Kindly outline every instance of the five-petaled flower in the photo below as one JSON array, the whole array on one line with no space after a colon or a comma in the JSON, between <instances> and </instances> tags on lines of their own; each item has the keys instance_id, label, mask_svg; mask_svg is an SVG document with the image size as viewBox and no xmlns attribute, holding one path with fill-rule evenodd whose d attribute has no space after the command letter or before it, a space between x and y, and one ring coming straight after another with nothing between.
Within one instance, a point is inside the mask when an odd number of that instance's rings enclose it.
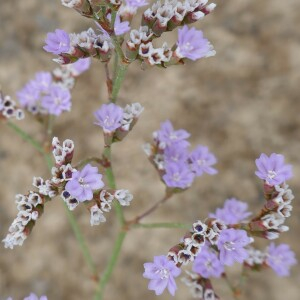
<instances>
[{"instance_id":1,"label":"five-petaled flower","mask_svg":"<svg viewBox=\"0 0 300 300\"><path fill-rule=\"evenodd\" d=\"M266 181L269 186L279 185L292 177L292 166L284 163L284 156L280 154L273 153L268 157L266 154L262 153L258 159L257 158L255 162L258 170L255 173L258 177Z\"/></svg>"},{"instance_id":2,"label":"five-petaled flower","mask_svg":"<svg viewBox=\"0 0 300 300\"><path fill-rule=\"evenodd\" d=\"M49 32L45 40L46 45L43 48L45 51L58 55L62 53L67 53L70 49L70 38L68 33L61 29L56 29L55 32Z\"/></svg>"},{"instance_id":3,"label":"five-petaled flower","mask_svg":"<svg viewBox=\"0 0 300 300\"><path fill-rule=\"evenodd\" d=\"M72 175L72 180L68 181L65 188L69 193L72 197L76 198L80 202L87 200L91 200L93 197L93 191L100 189L105 185L102 181L102 175L98 173L98 168L94 167L88 164L80 171L75 171Z\"/></svg>"},{"instance_id":4,"label":"five-petaled flower","mask_svg":"<svg viewBox=\"0 0 300 300\"><path fill-rule=\"evenodd\" d=\"M174 279L180 275L181 271L175 264L173 261L169 260L166 256L162 255L163 256L154 256L154 263L145 263L144 265L145 271L142 276L150 280L148 287L149 290L154 290L156 295L161 295L167 287L170 294L174 296L176 291L177 287L176 283Z\"/></svg>"}]
</instances>

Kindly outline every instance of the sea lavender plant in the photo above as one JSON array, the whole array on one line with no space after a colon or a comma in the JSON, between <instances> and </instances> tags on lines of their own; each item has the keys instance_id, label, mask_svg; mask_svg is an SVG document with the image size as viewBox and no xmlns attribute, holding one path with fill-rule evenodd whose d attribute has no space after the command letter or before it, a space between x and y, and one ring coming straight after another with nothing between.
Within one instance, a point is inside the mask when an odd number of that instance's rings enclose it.
<instances>
[{"instance_id":1,"label":"sea lavender plant","mask_svg":"<svg viewBox=\"0 0 300 300\"><path fill-rule=\"evenodd\" d=\"M183 280L197 299L219 299L211 283L211 278L222 278L229 282L227 268L235 263L241 264L244 272L272 268L278 276L287 276L291 267L296 263L296 257L287 244L276 245L272 243L263 251L253 247L257 238L272 240L289 229L283 222L291 215L293 195L286 182L292 177L292 166L284 164L284 155L272 153L269 157L264 153L255 161L257 168L256 175L263 180L263 194L266 201L260 211L253 215L248 209L248 204L232 198L226 200L222 208L218 208L203 221L199 220L190 224L168 223L142 223L143 219L152 213L175 194L184 192L191 187L197 177L217 174L217 159L207 146L199 145L190 151L191 142L187 140L191 135L184 129L176 129L169 119L162 122L159 129L153 133L153 141L142 146L150 162L154 166L166 190L165 195L143 212L130 220L125 218L122 206L129 206L134 196L126 189L117 189L113 170L112 148L116 142L121 142L135 126L144 109L140 103L129 103L123 108L117 104L119 92L128 67L137 61L142 68L153 67L165 68L213 56L217 54L210 42L203 36L203 32L190 25L210 14L217 5L206 0L187 0L182 2L173 0L158 1L148 8L148 2L143 0L127 0L123 2L116 0L61 0L63 6L73 9L85 18L91 19L91 27L79 33L68 33L60 28L46 35L44 50L58 57L52 59L60 65L52 72L39 72L17 93L18 103L0 92L0 119L43 155L50 173L47 179L34 177L32 183L33 189L24 194L17 194L15 200L18 213L9 228L7 236L3 239L4 247L12 249L16 246L22 246L43 213L47 203L60 197L65 205L67 215L94 279L99 280L94 299L102 299L105 287L111 276L127 232L134 228L155 227L184 228L189 231L164 255L154 256L153 262L145 263L143 277L150 280L147 288L160 296L166 289L173 297L177 289L176 278L181 275L181 268L193 263L192 269ZM53 135L54 120L72 110L71 93L78 76L89 69L92 59L104 65L109 102L94 112L95 122L99 131L103 130L104 146L102 154L96 157L84 157L77 163L72 162L75 146L72 138L62 141ZM120 229L105 270L97 270L72 211L79 205L87 209L91 227L103 223L111 216L104 217L114 206ZM43 125L43 141L28 133L11 120L20 121L26 116ZM170 48L164 38L165 34L178 29L178 40ZM137 9L143 10L138 28L133 28ZM32 293L23 300L47 300L46 296L39 297ZM230 285L235 297L241 293L241 287ZM114 59L113 78L109 73Z\"/></svg>"}]
</instances>

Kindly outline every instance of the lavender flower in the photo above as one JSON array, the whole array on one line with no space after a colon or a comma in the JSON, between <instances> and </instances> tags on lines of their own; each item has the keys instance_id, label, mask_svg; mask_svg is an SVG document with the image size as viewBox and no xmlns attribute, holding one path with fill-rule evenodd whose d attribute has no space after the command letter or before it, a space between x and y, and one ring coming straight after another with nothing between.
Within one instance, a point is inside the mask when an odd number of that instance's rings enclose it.
<instances>
[{"instance_id":1,"label":"lavender flower","mask_svg":"<svg viewBox=\"0 0 300 300\"><path fill-rule=\"evenodd\" d=\"M154 290L156 295L161 295L167 287L170 294L174 296L176 291L177 287L176 283L174 279L180 275L181 271L178 267L176 267L175 263L167 258L168 257L161 255L163 256L155 256L153 263L144 263L145 272L143 273L143 277L151 280L150 281L148 287L149 290Z\"/></svg>"},{"instance_id":2,"label":"lavender flower","mask_svg":"<svg viewBox=\"0 0 300 300\"><path fill-rule=\"evenodd\" d=\"M209 217L218 219L222 221L226 224L235 224L240 222L244 220L250 216L251 214L252 213L247 211L248 207L248 204L244 202L238 200L234 198L230 198L225 201L223 208L217 208L216 212L213 214L209 214Z\"/></svg>"},{"instance_id":3,"label":"lavender flower","mask_svg":"<svg viewBox=\"0 0 300 300\"><path fill-rule=\"evenodd\" d=\"M42 107L47 110L48 113L51 114L58 116L59 115L64 111L70 111L71 107L71 95L68 89L63 88L57 85L52 85L49 91L49 94L44 96L42 100Z\"/></svg>"},{"instance_id":4,"label":"lavender flower","mask_svg":"<svg viewBox=\"0 0 300 300\"><path fill-rule=\"evenodd\" d=\"M294 252L290 250L290 249L289 245L285 244L281 244L277 246L273 243L271 243L267 249L267 257L266 261L267 265L271 267L277 274L278 276L282 277L289 276L290 273L289 270L291 266L297 263Z\"/></svg>"},{"instance_id":5,"label":"lavender flower","mask_svg":"<svg viewBox=\"0 0 300 300\"><path fill-rule=\"evenodd\" d=\"M51 32L47 34L47 36L45 40L46 45L43 48L45 51L58 55L62 53L67 53L70 49L70 38L68 33L63 30L59 29L56 29L55 32Z\"/></svg>"},{"instance_id":6,"label":"lavender flower","mask_svg":"<svg viewBox=\"0 0 300 300\"><path fill-rule=\"evenodd\" d=\"M266 154L262 153L259 158L255 160L256 165L258 170L255 173L258 177L266 181L267 184L271 186L275 185L279 185L292 177L292 166L284 164L284 156L280 154L272 153L269 158Z\"/></svg>"},{"instance_id":7,"label":"lavender flower","mask_svg":"<svg viewBox=\"0 0 300 300\"><path fill-rule=\"evenodd\" d=\"M217 246L220 252L220 260L222 264L227 265L232 265L236 261L241 263L247 258L249 254L244 248L247 245L251 243L253 239L248 237L246 231L242 230L230 229L226 229L221 231L217 244Z\"/></svg>"},{"instance_id":8,"label":"lavender flower","mask_svg":"<svg viewBox=\"0 0 300 300\"><path fill-rule=\"evenodd\" d=\"M71 196L75 198L79 201L82 202L86 200L91 200L93 197L93 190L101 189L104 185L101 179L102 179L102 175L98 173L98 167L92 167L89 163L80 171L75 171L72 175L72 180L68 181L65 187L65 190L68 191Z\"/></svg>"},{"instance_id":9,"label":"lavender flower","mask_svg":"<svg viewBox=\"0 0 300 300\"><path fill-rule=\"evenodd\" d=\"M45 296L41 296L40 298L33 293L30 294L30 295L24 298L24 300L46 300L49 299Z\"/></svg>"},{"instance_id":10,"label":"lavender flower","mask_svg":"<svg viewBox=\"0 0 300 300\"><path fill-rule=\"evenodd\" d=\"M193 271L201 275L202 277L207 278L214 277L219 278L224 271L224 265L222 265L215 252L211 251L209 247L205 246L203 247L202 247L193 264Z\"/></svg>"},{"instance_id":11,"label":"lavender flower","mask_svg":"<svg viewBox=\"0 0 300 300\"><path fill-rule=\"evenodd\" d=\"M91 60L88 56L88 58L79 59L79 60L72 64L68 65L69 66L70 66L73 76L78 76L89 69L91 64Z\"/></svg>"},{"instance_id":12,"label":"lavender flower","mask_svg":"<svg viewBox=\"0 0 300 300\"><path fill-rule=\"evenodd\" d=\"M185 25L180 29L178 31L178 39L176 53L178 57L183 58L188 58L194 61L203 57L215 56L215 50L214 52L213 47L208 40L203 37L202 31L197 30L194 28L189 29L187 25Z\"/></svg>"},{"instance_id":13,"label":"lavender flower","mask_svg":"<svg viewBox=\"0 0 300 300\"><path fill-rule=\"evenodd\" d=\"M159 131L155 132L155 136L158 140L161 148L166 148L164 147L169 146L176 143L181 142L181 144L186 146L186 148L189 144L185 139L189 138L190 134L186 131L182 129L174 131L172 124L169 120L168 120L162 123Z\"/></svg>"},{"instance_id":14,"label":"lavender flower","mask_svg":"<svg viewBox=\"0 0 300 300\"><path fill-rule=\"evenodd\" d=\"M119 14L117 14L115 19L114 28L115 35L119 36L124 34L130 30L129 22L127 21L122 22ZM104 34L108 35L106 31L97 23L96 23L97 25ZM108 14L107 17L108 20L111 21L111 14Z\"/></svg>"},{"instance_id":15,"label":"lavender flower","mask_svg":"<svg viewBox=\"0 0 300 300\"><path fill-rule=\"evenodd\" d=\"M37 89L35 82L32 80L28 82L17 94L18 99L21 106L33 112L37 111L37 102L39 101L40 93L39 89Z\"/></svg>"},{"instance_id":16,"label":"lavender flower","mask_svg":"<svg viewBox=\"0 0 300 300\"><path fill-rule=\"evenodd\" d=\"M190 187L194 179L194 175L187 164L183 162L180 162L176 163L170 163L165 166L165 171L167 172L163 175L163 179L167 186L170 187L179 188L184 189Z\"/></svg>"},{"instance_id":17,"label":"lavender flower","mask_svg":"<svg viewBox=\"0 0 300 300\"><path fill-rule=\"evenodd\" d=\"M102 127L105 133L106 132L112 132L114 131L121 126L121 122L123 118L123 109L117 105L111 103L109 104L103 104L94 114L96 120L95 124Z\"/></svg>"},{"instance_id":18,"label":"lavender flower","mask_svg":"<svg viewBox=\"0 0 300 300\"><path fill-rule=\"evenodd\" d=\"M52 83L52 78L51 73L47 72L39 72L35 74L35 79L33 82L35 86L38 91L46 93L49 89Z\"/></svg>"},{"instance_id":19,"label":"lavender flower","mask_svg":"<svg viewBox=\"0 0 300 300\"><path fill-rule=\"evenodd\" d=\"M145 0L125 0L126 4L131 7L136 8L142 7L148 5L149 3Z\"/></svg>"},{"instance_id":20,"label":"lavender flower","mask_svg":"<svg viewBox=\"0 0 300 300\"><path fill-rule=\"evenodd\" d=\"M186 161L189 155L185 143L184 143L179 142L174 145L171 145L164 150L164 159L166 163L174 162L176 163L182 161Z\"/></svg>"},{"instance_id":21,"label":"lavender flower","mask_svg":"<svg viewBox=\"0 0 300 300\"><path fill-rule=\"evenodd\" d=\"M208 174L213 175L217 173L216 169L212 167L217 161L215 156L210 152L209 151L208 147L202 146L199 145L190 155L191 167L197 176L201 176L204 172Z\"/></svg>"}]
</instances>

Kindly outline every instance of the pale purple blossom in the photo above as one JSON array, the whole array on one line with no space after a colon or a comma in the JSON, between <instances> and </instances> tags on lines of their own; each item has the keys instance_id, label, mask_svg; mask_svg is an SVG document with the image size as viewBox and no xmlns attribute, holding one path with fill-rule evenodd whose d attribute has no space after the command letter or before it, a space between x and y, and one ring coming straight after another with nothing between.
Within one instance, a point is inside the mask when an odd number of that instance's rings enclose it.
<instances>
[{"instance_id":1,"label":"pale purple blossom","mask_svg":"<svg viewBox=\"0 0 300 300\"><path fill-rule=\"evenodd\" d=\"M213 213L209 214L209 217L218 219L222 221L226 224L235 224L245 220L247 218L251 215L251 212L248 212L248 204L244 202L238 200L234 198L230 198L225 201L223 208L217 208L215 213Z\"/></svg>"},{"instance_id":2,"label":"pale purple blossom","mask_svg":"<svg viewBox=\"0 0 300 300\"><path fill-rule=\"evenodd\" d=\"M222 264L227 265L232 265L236 262L242 263L249 255L247 251L244 247L251 243L253 239L248 237L246 231L233 229L225 229L221 231L217 244L217 246L220 252L220 260Z\"/></svg>"},{"instance_id":3,"label":"pale purple blossom","mask_svg":"<svg viewBox=\"0 0 300 300\"><path fill-rule=\"evenodd\" d=\"M115 35L117 35L117 36L125 34L126 32L130 31L130 25L128 21L121 21L121 18L119 14L117 14L115 18L114 29ZM97 24L100 29L104 34L107 33L99 24ZM111 21L111 14L108 14L107 17L108 20Z\"/></svg>"},{"instance_id":4,"label":"pale purple blossom","mask_svg":"<svg viewBox=\"0 0 300 300\"><path fill-rule=\"evenodd\" d=\"M215 55L215 50L214 52L213 47L208 40L203 37L203 32L194 28L189 29L188 25L184 25L182 28L178 30L178 37L176 53L178 57L183 58L188 58L192 60L196 60L203 57L207 57Z\"/></svg>"},{"instance_id":5,"label":"pale purple blossom","mask_svg":"<svg viewBox=\"0 0 300 300\"><path fill-rule=\"evenodd\" d=\"M279 185L292 177L292 166L284 163L284 156L280 154L273 153L268 157L266 154L262 153L259 158L255 160L256 165L258 170L255 173L258 177L266 181L269 186Z\"/></svg>"},{"instance_id":6,"label":"pale purple blossom","mask_svg":"<svg viewBox=\"0 0 300 300\"><path fill-rule=\"evenodd\" d=\"M185 143L178 142L178 143L171 145L165 148L164 153L164 159L166 163L174 162L176 163L182 161L186 162L189 155L189 154Z\"/></svg>"},{"instance_id":7,"label":"pale purple blossom","mask_svg":"<svg viewBox=\"0 0 300 300\"><path fill-rule=\"evenodd\" d=\"M102 175L98 173L98 168L94 167L89 164L87 164L82 170L74 172L70 181L67 182L65 189L71 196L75 198L79 201L82 202L86 200L91 200L93 197L93 191L100 189L105 185L102 181Z\"/></svg>"},{"instance_id":8,"label":"pale purple blossom","mask_svg":"<svg viewBox=\"0 0 300 300\"><path fill-rule=\"evenodd\" d=\"M156 136L160 144L164 148L167 146L181 142L181 146L184 145L187 147L190 144L185 140L190 137L190 135L187 131L182 129L176 130L173 129L172 123L168 120L162 123L161 122L160 130L155 133Z\"/></svg>"},{"instance_id":9,"label":"pale purple blossom","mask_svg":"<svg viewBox=\"0 0 300 300\"><path fill-rule=\"evenodd\" d=\"M188 164L184 162L180 162L176 163L172 162L173 163L169 163L165 166L165 170L166 172L162 177L165 183L168 187L179 188L184 189L190 187L194 179L194 175L192 171L190 169Z\"/></svg>"},{"instance_id":10,"label":"pale purple blossom","mask_svg":"<svg viewBox=\"0 0 300 300\"><path fill-rule=\"evenodd\" d=\"M289 245L285 244L281 244L277 246L273 243L271 243L267 249L267 256L266 261L267 265L271 267L276 273L278 276L282 277L289 276L290 274L289 270L291 266L297 263L297 261L295 257L295 253L290 249Z\"/></svg>"},{"instance_id":11,"label":"pale purple blossom","mask_svg":"<svg viewBox=\"0 0 300 300\"><path fill-rule=\"evenodd\" d=\"M30 294L30 295L24 298L24 300L46 300L49 299L45 296L37 297L39 296L37 296L33 293Z\"/></svg>"},{"instance_id":12,"label":"pale purple blossom","mask_svg":"<svg viewBox=\"0 0 300 300\"><path fill-rule=\"evenodd\" d=\"M49 94L45 95L42 99L42 107L50 114L56 115L56 116L60 115L63 111L70 111L71 107L71 95L68 89L53 84L49 90Z\"/></svg>"},{"instance_id":13,"label":"pale purple blossom","mask_svg":"<svg viewBox=\"0 0 300 300\"><path fill-rule=\"evenodd\" d=\"M193 264L193 268L192 270L196 273L200 274L203 278L208 278L212 277L219 278L224 271L224 266L220 261L216 253L208 247L204 246L205 247L202 247Z\"/></svg>"},{"instance_id":14,"label":"pale purple blossom","mask_svg":"<svg viewBox=\"0 0 300 300\"><path fill-rule=\"evenodd\" d=\"M37 101L38 103L40 96L40 92L38 88L37 90L36 84L34 80L30 80L18 93L17 91L17 97L21 107L28 109L34 113L37 109Z\"/></svg>"},{"instance_id":15,"label":"pale purple blossom","mask_svg":"<svg viewBox=\"0 0 300 300\"><path fill-rule=\"evenodd\" d=\"M35 76L35 78L33 82L37 90L38 90L43 93L47 93L50 87L51 87L52 81L52 77L51 73L47 72L37 72Z\"/></svg>"},{"instance_id":16,"label":"pale purple blossom","mask_svg":"<svg viewBox=\"0 0 300 300\"><path fill-rule=\"evenodd\" d=\"M108 104L103 104L94 114L96 120L95 124L102 127L105 132L112 132L114 131L121 126L121 122L123 118L123 109L117 105L112 103Z\"/></svg>"},{"instance_id":17,"label":"pale purple blossom","mask_svg":"<svg viewBox=\"0 0 300 300\"><path fill-rule=\"evenodd\" d=\"M46 45L43 48L45 51L58 55L62 53L67 53L70 49L70 38L68 33L61 29L57 29L53 32L49 32L45 40Z\"/></svg>"},{"instance_id":18,"label":"pale purple blossom","mask_svg":"<svg viewBox=\"0 0 300 300\"><path fill-rule=\"evenodd\" d=\"M216 173L218 172L215 168L211 167L217 162L215 155L210 152L209 151L208 147L199 145L196 149L192 151L189 158L191 162L191 167L197 176L200 176L204 174L202 173L206 173L212 175L218 174Z\"/></svg>"},{"instance_id":19,"label":"pale purple blossom","mask_svg":"<svg viewBox=\"0 0 300 300\"><path fill-rule=\"evenodd\" d=\"M135 8L137 8L145 6L149 4L146 0L125 0L125 1L128 7L129 6Z\"/></svg>"},{"instance_id":20,"label":"pale purple blossom","mask_svg":"<svg viewBox=\"0 0 300 300\"><path fill-rule=\"evenodd\" d=\"M78 76L89 69L91 64L91 60L88 56L88 58L83 58L76 61L75 63L71 64L70 63L70 67L72 71L73 76Z\"/></svg>"},{"instance_id":21,"label":"pale purple blossom","mask_svg":"<svg viewBox=\"0 0 300 300\"><path fill-rule=\"evenodd\" d=\"M161 295L166 288L167 288L171 295L174 297L177 286L174 278L178 277L180 275L181 271L175 264L173 261L169 260L166 256L162 255L163 256L155 256L153 263L144 263L145 272L143 274L144 278L150 279L149 285L147 289L155 291L155 295Z\"/></svg>"}]
</instances>

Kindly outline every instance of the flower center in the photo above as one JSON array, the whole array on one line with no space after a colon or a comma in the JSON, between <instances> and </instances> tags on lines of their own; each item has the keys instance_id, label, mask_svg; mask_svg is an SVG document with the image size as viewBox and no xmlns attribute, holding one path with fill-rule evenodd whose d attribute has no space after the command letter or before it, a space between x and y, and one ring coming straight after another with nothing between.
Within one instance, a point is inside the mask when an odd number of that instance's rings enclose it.
<instances>
[{"instance_id":1,"label":"flower center","mask_svg":"<svg viewBox=\"0 0 300 300\"><path fill-rule=\"evenodd\" d=\"M81 176L78 180L79 184L83 187L86 188L90 187L88 186L90 185L85 183L83 178Z\"/></svg>"},{"instance_id":2,"label":"flower center","mask_svg":"<svg viewBox=\"0 0 300 300\"><path fill-rule=\"evenodd\" d=\"M202 159L198 159L200 160L197 160L197 164L200 166L204 166L206 164L206 160Z\"/></svg>"},{"instance_id":3,"label":"flower center","mask_svg":"<svg viewBox=\"0 0 300 300\"><path fill-rule=\"evenodd\" d=\"M162 268L164 269L159 269L155 272L160 276L160 279L167 279L169 278L169 274L170 274L168 269Z\"/></svg>"},{"instance_id":4,"label":"flower center","mask_svg":"<svg viewBox=\"0 0 300 300\"><path fill-rule=\"evenodd\" d=\"M113 120L111 120L109 116L106 116L104 120L105 121L103 121L105 126L109 126L113 125Z\"/></svg>"},{"instance_id":5,"label":"flower center","mask_svg":"<svg viewBox=\"0 0 300 300\"><path fill-rule=\"evenodd\" d=\"M173 177L172 177L174 181L178 182L179 180L180 182L180 174L178 173L173 174Z\"/></svg>"},{"instance_id":6,"label":"flower center","mask_svg":"<svg viewBox=\"0 0 300 300\"><path fill-rule=\"evenodd\" d=\"M188 42L183 45L183 50L187 51L188 52L193 50L194 48L193 44L192 46L190 42Z\"/></svg>"},{"instance_id":7,"label":"flower center","mask_svg":"<svg viewBox=\"0 0 300 300\"><path fill-rule=\"evenodd\" d=\"M55 105L59 105L61 103L61 99L57 97L55 97L54 100Z\"/></svg>"},{"instance_id":8,"label":"flower center","mask_svg":"<svg viewBox=\"0 0 300 300\"><path fill-rule=\"evenodd\" d=\"M269 170L268 173L267 177L270 179L274 179L275 176L276 178L277 173L275 171L271 170Z\"/></svg>"},{"instance_id":9,"label":"flower center","mask_svg":"<svg viewBox=\"0 0 300 300\"><path fill-rule=\"evenodd\" d=\"M229 242L225 242L224 244L224 248L229 251L235 250L235 246L234 248L235 243L231 241Z\"/></svg>"}]
</instances>

